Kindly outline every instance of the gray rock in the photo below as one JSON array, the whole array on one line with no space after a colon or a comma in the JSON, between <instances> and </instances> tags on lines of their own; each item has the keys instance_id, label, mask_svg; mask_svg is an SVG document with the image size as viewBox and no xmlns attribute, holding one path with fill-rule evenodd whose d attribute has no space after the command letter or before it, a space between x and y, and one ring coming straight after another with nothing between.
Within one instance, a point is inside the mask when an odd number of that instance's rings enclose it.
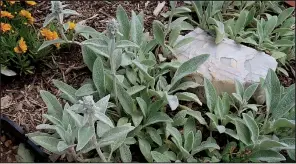
<instances>
[{"instance_id":1,"label":"gray rock","mask_svg":"<svg viewBox=\"0 0 296 164\"><path fill-rule=\"evenodd\" d=\"M258 51L255 49L239 44L232 40L226 38L219 44L215 44L215 39L200 28L196 28L195 30L184 36L179 36L178 40L187 37L195 37L194 41L176 50L177 60L183 62L193 57L203 54L210 54L209 59L198 69L197 73L193 75L196 82L203 84L203 76L211 80L216 89L218 93L227 92L231 94L235 92L235 85L234 80L236 79L246 86L255 83L260 82L260 78L265 78L267 74L269 68L275 70L277 66L277 62L274 58L263 52ZM265 98L262 99L263 93L259 88L256 92L254 97L258 103L263 103Z\"/></svg>"}]
</instances>

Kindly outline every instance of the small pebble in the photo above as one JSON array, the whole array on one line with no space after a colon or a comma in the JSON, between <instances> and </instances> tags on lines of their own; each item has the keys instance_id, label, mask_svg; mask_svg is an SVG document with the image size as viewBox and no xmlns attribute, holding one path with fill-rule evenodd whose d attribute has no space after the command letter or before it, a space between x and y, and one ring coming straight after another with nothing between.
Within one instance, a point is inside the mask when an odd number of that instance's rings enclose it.
<instances>
[{"instance_id":1,"label":"small pebble","mask_svg":"<svg viewBox=\"0 0 296 164\"><path fill-rule=\"evenodd\" d=\"M12 141L10 140L8 140L3 144L7 147L9 147L12 143Z\"/></svg>"},{"instance_id":2,"label":"small pebble","mask_svg":"<svg viewBox=\"0 0 296 164\"><path fill-rule=\"evenodd\" d=\"M18 146L13 146L12 149L14 150L18 148Z\"/></svg>"}]
</instances>

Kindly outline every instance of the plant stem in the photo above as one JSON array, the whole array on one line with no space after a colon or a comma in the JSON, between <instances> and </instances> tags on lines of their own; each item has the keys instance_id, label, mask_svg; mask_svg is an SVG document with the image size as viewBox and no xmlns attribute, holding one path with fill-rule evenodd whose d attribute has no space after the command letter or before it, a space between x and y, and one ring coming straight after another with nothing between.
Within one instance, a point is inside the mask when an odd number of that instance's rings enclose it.
<instances>
[{"instance_id":1,"label":"plant stem","mask_svg":"<svg viewBox=\"0 0 296 164\"><path fill-rule=\"evenodd\" d=\"M107 162L107 161L100 148L101 147L97 147L96 145L96 150L100 157L103 161L103 162Z\"/></svg>"}]
</instances>

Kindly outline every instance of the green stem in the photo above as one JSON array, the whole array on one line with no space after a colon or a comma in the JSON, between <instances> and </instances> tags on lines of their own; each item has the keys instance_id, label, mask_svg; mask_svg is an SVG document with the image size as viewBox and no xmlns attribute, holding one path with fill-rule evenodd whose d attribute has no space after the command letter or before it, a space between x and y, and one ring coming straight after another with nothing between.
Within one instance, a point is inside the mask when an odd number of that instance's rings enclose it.
<instances>
[{"instance_id":1,"label":"green stem","mask_svg":"<svg viewBox=\"0 0 296 164\"><path fill-rule=\"evenodd\" d=\"M92 138L92 142L93 142L96 148L96 150L100 157L103 161L103 162L107 162L107 161L100 148L97 142L96 135L96 133ZM94 124L95 126L94 116L90 116L90 118L89 122L92 127L93 125L94 130L95 129Z\"/></svg>"}]
</instances>

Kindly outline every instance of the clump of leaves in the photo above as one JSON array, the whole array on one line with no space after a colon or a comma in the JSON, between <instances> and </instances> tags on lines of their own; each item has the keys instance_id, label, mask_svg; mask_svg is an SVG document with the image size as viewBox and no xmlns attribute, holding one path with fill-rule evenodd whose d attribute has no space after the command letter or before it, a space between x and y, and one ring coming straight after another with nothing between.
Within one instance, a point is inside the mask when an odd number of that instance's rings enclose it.
<instances>
[{"instance_id":1,"label":"clump of leaves","mask_svg":"<svg viewBox=\"0 0 296 164\"><path fill-rule=\"evenodd\" d=\"M236 161L240 162L251 161L281 161L285 159L278 151L287 149L291 155L295 149L290 149L293 142L289 133L278 136L275 131L270 132L268 127L273 120L268 113L261 113L265 108L257 109L257 105L248 103L259 84L252 85L245 89L242 84L237 83L236 93L229 95L225 93L220 97L216 92L211 82L205 79L204 84L206 95L208 111L197 111L187 105L187 102L193 102L201 106L202 104L197 96L186 89L199 87L196 83L185 78L196 71L201 64L210 56L206 54L195 57L183 63L176 61L160 60L158 53L166 54L163 49L168 47L165 37L173 26L170 21L167 26L155 22L153 32L154 38L150 39L149 33L144 33L143 18L142 13L138 14L132 11L130 20L124 10L120 5L116 12L116 19L111 20L107 26L107 30L103 33L99 33L92 28L84 25L76 27L74 36L82 35L86 40L79 42L74 40L70 41L63 40L63 43L73 43L81 46L84 61L92 73L92 79L76 89L60 81L55 80L54 84L62 91L61 97L69 102L63 108L52 94L42 90L41 94L48 107L48 115L44 115L53 124L41 125L41 127L52 127L48 133L39 133L29 135L35 142L57 154L65 154L69 161L88 162L130 162L134 160L130 149L135 146L148 162L203 162ZM217 130L221 135L228 136L229 144L222 150L225 145L221 145L213 135ZM282 102L287 102L287 97L295 88L286 89L281 87ZM274 72L270 71L263 87L272 86ZM55 144L46 144L37 137L55 137ZM276 147L269 147L264 144L273 142ZM284 114L293 113L289 104L289 110ZM266 94L268 103L271 94ZM179 12L177 7L174 12ZM268 88L266 92L272 92ZM275 155L272 159L270 154ZM170 4L174 8L174 3ZM173 49L169 52L173 54ZM233 112L233 108L238 110ZM232 154L235 150L236 154Z\"/></svg>"},{"instance_id":2,"label":"clump of leaves","mask_svg":"<svg viewBox=\"0 0 296 164\"><path fill-rule=\"evenodd\" d=\"M292 14L295 8L291 7L286 9L278 2L265 1L263 2L259 1L241 2L240 1L234 2L221 1L217 2L198 1L189 2L190 5L181 6L175 9L173 8L167 13L163 14L163 16L168 17L169 15L174 13L174 17L178 19L187 20L193 25L195 25L210 33L211 35L215 34L216 39L216 43L220 43L224 37L227 37L234 40L239 43L242 43L268 53L275 58L279 60L282 66L277 69L287 76L289 76L288 72L281 67L289 67L289 60L294 60L295 44L294 46L295 34L294 30L295 20Z\"/></svg>"}]
</instances>

